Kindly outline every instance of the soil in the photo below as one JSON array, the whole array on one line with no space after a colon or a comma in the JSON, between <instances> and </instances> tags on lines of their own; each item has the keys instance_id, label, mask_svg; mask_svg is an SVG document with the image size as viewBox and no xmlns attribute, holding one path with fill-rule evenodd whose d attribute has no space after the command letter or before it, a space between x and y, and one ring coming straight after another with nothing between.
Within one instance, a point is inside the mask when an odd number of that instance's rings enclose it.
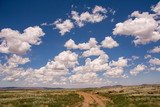
<instances>
[{"instance_id":1,"label":"soil","mask_svg":"<svg viewBox=\"0 0 160 107\"><path fill-rule=\"evenodd\" d=\"M96 94L84 92L78 92L78 94L84 97L84 101L82 105L82 107L92 107L93 104L97 106L98 107L105 107L106 105L106 101L108 100L104 97L100 96Z\"/></svg>"}]
</instances>

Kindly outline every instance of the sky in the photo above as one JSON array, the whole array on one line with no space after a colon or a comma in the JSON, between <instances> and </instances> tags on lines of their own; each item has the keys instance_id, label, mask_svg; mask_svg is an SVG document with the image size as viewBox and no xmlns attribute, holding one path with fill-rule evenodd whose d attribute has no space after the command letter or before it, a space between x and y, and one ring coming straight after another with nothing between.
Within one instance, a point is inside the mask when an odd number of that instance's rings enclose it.
<instances>
[{"instance_id":1,"label":"sky","mask_svg":"<svg viewBox=\"0 0 160 107\"><path fill-rule=\"evenodd\" d=\"M160 83L160 14L160 4L159 0L127 0L120 2L117 0L47 0L13 0L15 1L7 0L0 0L0 77L0 87L9 87L13 86L20 87L62 87L66 88L89 87L96 87L112 85L128 85L151 84L155 84Z\"/></svg>"}]
</instances>

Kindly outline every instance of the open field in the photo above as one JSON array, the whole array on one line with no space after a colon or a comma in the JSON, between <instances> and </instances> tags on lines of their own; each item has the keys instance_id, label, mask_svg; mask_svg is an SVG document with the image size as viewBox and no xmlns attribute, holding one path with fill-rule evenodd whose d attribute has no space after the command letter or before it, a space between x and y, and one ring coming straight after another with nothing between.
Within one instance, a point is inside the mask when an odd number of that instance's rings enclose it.
<instances>
[{"instance_id":1,"label":"open field","mask_svg":"<svg viewBox=\"0 0 160 107\"><path fill-rule=\"evenodd\" d=\"M108 99L106 103L106 107L160 107L160 86L152 85L154 86L149 85L145 85L143 86L126 86L128 87L121 86L106 88L94 89L96 90L90 89L86 89L82 90L88 93L91 93L96 94L100 96L106 97L106 99Z\"/></svg>"},{"instance_id":2,"label":"open field","mask_svg":"<svg viewBox=\"0 0 160 107\"><path fill-rule=\"evenodd\" d=\"M0 93L0 107L160 107L160 86L158 85L143 85L141 86L120 86L112 87L96 88L76 89L66 90L68 89L52 90L45 90L40 89L40 90L35 89L31 90L27 89L28 90L1 90Z\"/></svg>"},{"instance_id":3,"label":"open field","mask_svg":"<svg viewBox=\"0 0 160 107\"><path fill-rule=\"evenodd\" d=\"M77 107L81 106L81 102L83 101L83 97L80 96L73 91L61 90L10 90L8 91L0 91L0 107L67 107L65 106L73 107L77 106Z\"/></svg>"}]
</instances>

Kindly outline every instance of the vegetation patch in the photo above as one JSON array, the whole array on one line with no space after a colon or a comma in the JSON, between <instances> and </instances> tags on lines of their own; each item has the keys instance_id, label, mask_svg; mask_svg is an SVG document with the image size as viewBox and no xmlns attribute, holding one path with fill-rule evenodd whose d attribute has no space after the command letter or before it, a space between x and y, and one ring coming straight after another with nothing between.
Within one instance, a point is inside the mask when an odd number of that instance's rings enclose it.
<instances>
[{"instance_id":1,"label":"vegetation patch","mask_svg":"<svg viewBox=\"0 0 160 107\"><path fill-rule=\"evenodd\" d=\"M7 107L5 106L14 107L66 107L66 106L70 107L74 107L76 105L81 105L83 98L77 94L73 91L67 92L69 91L63 91L65 92L59 91L42 90L28 91L22 91L24 90L18 92L20 93L17 93L16 91L12 93L8 92L9 93L1 91L0 98L0 107Z\"/></svg>"}]
</instances>

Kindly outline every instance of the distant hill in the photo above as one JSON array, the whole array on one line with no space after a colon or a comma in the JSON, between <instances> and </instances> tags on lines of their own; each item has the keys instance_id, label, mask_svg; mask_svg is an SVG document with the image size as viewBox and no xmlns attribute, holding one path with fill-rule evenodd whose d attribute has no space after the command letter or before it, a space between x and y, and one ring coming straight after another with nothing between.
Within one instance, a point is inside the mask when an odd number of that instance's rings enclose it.
<instances>
[{"instance_id":1,"label":"distant hill","mask_svg":"<svg viewBox=\"0 0 160 107\"><path fill-rule=\"evenodd\" d=\"M42 90L44 89L49 90L60 90L65 88L58 88L44 87L0 87L0 90L39 90L37 89Z\"/></svg>"},{"instance_id":2,"label":"distant hill","mask_svg":"<svg viewBox=\"0 0 160 107\"><path fill-rule=\"evenodd\" d=\"M139 85L142 86L160 86L160 84L141 84L143 85Z\"/></svg>"},{"instance_id":3,"label":"distant hill","mask_svg":"<svg viewBox=\"0 0 160 107\"><path fill-rule=\"evenodd\" d=\"M58 88L46 87L0 87L0 90L56 90L69 89L73 89L71 88L64 88L56 87ZM160 84L142 84L140 85L127 85L129 86L125 85L115 85L109 86L95 87L90 87L91 89L94 88L116 88L121 87L136 86L141 86L145 87L149 86L147 87L152 86L156 86L160 87ZM80 89L78 88L72 88L75 89Z\"/></svg>"},{"instance_id":4,"label":"distant hill","mask_svg":"<svg viewBox=\"0 0 160 107\"><path fill-rule=\"evenodd\" d=\"M112 86L103 86L100 88L112 88L119 87L123 87L123 85L114 85Z\"/></svg>"},{"instance_id":5,"label":"distant hill","mask_svg":"<svg viewBox=\"0 0 160 107\"><path fill-rule=\"evenodd\" d=\"M127 85L130 86L160 86L160 84L142 84L140 85ZM111 86L103 86L100 88L111 88L122 87L126 87L128 86L118 85L115 85Z\"/></svg>"}]
</instances>

